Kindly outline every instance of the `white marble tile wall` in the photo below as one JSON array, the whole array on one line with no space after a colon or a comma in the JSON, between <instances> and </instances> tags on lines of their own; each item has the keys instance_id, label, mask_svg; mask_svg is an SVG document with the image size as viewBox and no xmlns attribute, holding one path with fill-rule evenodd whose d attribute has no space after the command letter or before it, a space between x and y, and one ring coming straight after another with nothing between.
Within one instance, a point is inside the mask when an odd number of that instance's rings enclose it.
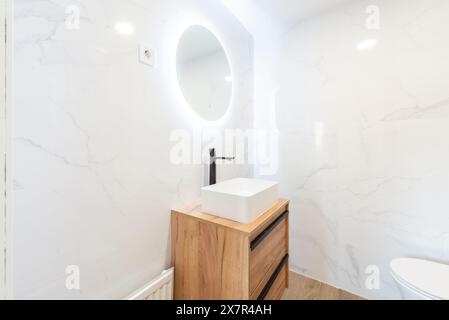
<instances>
[{"instance_id":1,"label":"white marble tile wall","mask_svg":"<svg viewBox=\"0 0 449 320\"><path fill-rule=\"evenodd\" d=\"M15 26L13 144L14 157L13 286L14 298L121 299L150 280L170 264L169 230L170 210L173 206L185 204L197 199L203 180L203 168L199 165L172 166L169 161L170 135L173 129L230 128L247 129L251 124L252 100L252 37L219 2L207 0L85 0L81 1L49 0L36 1L15 0ZM232 110L223 121L210 125L200 120L183 104L175 77L175 53L177 38L188 24L199 23L207 26L217 33L229 53L236 83ZM157 68L151 68L138 63L138 45L141 41L157 49ZM66 266L80 266L81 290L68 291L66 287ZM80 30L68 30L65 23L69 4L81 8ZM221 177L248 176L253 170L248 166L237 166L224 169ZM118 21L133 25L134 34L128 36L118 35L114 27Z\"/></svg>"},{"instance_id":2,"label":"white marble tile wall","mask_svg":"<svg viewBox=\"0 0 449 320\"><path fill-rule=\"evenodd\" d=\"M0 4L0 155L4 155L6 151L6 129L5 131L6 123L6 80L6 59L5 55L6 51L5 44L5 31L7 13L6 2L2 1ZM0 230L4 231L6 222L4 209L6 203L5 194L6 187L5 184L6 180L5 173L5 161L0 161ZM0 266L0 299L4 299L6 296L6 285L4 279L6 279L6 272L4 264L3 262ZM6 240L3 235L0 239L0 261L5 261L5 255Z\"/></svg>"},{"instance_id":3,"label":"white marble tile wall","mask_svg":"<svg viewBox=\"0 0 449 320\"><path fill-rule=\"evenodd\" d=\"M449 263L449 96L449 2L444 0L395 0L375 1L359 1L299 24L285 36L283 45L281 87L277 103L277 124L280 131L280 170L277 177L281 183L281 191L292 200L291 264L294 269L347 290L374 299L399 298L397 287L389 273L389 263L391 259L404 256L428 258ZM370 265L379 266L381 274L380 290L367 290L365 269ZM380 30L367 30L365 23L368 17L365 9L370 5L376 5L380 10ZM357 51L359 44L369 39L378 41L378 45L370 50Z\"/></svg>"}]
</instances>

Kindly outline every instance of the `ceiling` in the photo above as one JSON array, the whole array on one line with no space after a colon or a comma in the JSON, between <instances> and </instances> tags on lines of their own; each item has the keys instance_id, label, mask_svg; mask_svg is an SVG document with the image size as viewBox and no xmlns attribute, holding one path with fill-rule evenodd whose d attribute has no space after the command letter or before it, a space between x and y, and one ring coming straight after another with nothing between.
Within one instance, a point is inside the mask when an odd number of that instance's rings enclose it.
<instances>
[{"instance_id":1,"label":"ceiling","mask_svg":"<svg viewBox=\"0 0 449 320\"><path fill-rule=\"evenodd\" d=\"M288 27L290 27L299 22L309 17L314 16L323 12L334 8L354 0L252 0L254 4L267 14L279 22Z\"/></svg>"}]
</instances>

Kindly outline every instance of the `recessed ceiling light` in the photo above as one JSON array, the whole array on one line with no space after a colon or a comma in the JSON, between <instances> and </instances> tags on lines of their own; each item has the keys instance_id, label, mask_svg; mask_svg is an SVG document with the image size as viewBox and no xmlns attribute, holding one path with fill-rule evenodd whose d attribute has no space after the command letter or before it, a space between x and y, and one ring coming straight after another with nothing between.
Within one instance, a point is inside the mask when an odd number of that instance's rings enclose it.
<instances>
[{"instance_id":1,"label":"recessed ceiling light","mask_svg":"<svg viewBox=\"0 0 449 320\"><path fill-rule=\"evenodd\" d=\"M377 46L378 42L377 39L368 39L361 42L357 45L357 50L360 51L364 51L372 49Z\"/></svg>"},{"instance_id":2,"label":"recessed ceiling light","mask_svg":"<svg viewBox=\"0 0 449 320\"><path fill-rule=\"evenodd\" d=\"M134 32L134 27L130 23L124 22L119 22L115 25L115 29L118 34L128 36L132 35Z\"/></svg>"}]
</instances>

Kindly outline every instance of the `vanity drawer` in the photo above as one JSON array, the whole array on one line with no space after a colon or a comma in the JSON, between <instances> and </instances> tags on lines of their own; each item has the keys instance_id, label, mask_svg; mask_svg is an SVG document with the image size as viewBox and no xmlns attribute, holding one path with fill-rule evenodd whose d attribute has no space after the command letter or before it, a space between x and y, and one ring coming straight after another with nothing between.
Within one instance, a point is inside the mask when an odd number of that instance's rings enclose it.
<instances>
[{"instance_id":1,"label":"vanity drawer","mask_svg":"<svg viewBox=\"0 0 449 320\"><path fill-rule=\"evenodd\" d=\"M288 285L288 260L289 258L287 254L284 258L281 263L278 267L266 286L259 296L257 300L279 300L283 297L284 292Z\"/></svg>"},{"instance_id":2,"label":"vanity drawer","mask_svg":"<svg viewBox=\"0 0 449 320\"><path fill-rule=\"evenodd\" d=\"M272 300L280 299L288 285L289 278L288 267L289 201L285 199L280 200L251 223L244 224L210 215L202 211L201 205L195 204L181 210L173 210L171 220L172 258L175 269L174 284L174 296L176 300Z\"/></svg>"},{"instance_id":3,"label":"vanity drawer","mask_svg":"<svg viewBox=\"0 0 449 320\"><path fill-rule=\"evenodd\" d=\"M279 217L257 237L251 242L250 249L250 294L253 299L256 299L266 286L282 261L288 255L288 211Z\"/></svg>"}]
</instances>

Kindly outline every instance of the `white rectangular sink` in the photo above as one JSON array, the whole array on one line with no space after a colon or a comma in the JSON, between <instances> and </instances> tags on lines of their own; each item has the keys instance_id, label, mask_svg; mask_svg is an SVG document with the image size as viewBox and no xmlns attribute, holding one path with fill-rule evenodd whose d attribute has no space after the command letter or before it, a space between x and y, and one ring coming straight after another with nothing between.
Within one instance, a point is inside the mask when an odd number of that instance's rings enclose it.
<instances>
[{"instance_id":1,"label":"white rectangular sink","mask_svg":"<svg viewBox=\"0 0 449 320\"><path fill-rule=\"evenodd\" d=\"M202 211L209 214L246 224L253 221L275 205L278 200L278 183L269 181L257 180L251 179L239 178L230 180L211 186L202 188Z\"/></svg>"}]
</instances>

